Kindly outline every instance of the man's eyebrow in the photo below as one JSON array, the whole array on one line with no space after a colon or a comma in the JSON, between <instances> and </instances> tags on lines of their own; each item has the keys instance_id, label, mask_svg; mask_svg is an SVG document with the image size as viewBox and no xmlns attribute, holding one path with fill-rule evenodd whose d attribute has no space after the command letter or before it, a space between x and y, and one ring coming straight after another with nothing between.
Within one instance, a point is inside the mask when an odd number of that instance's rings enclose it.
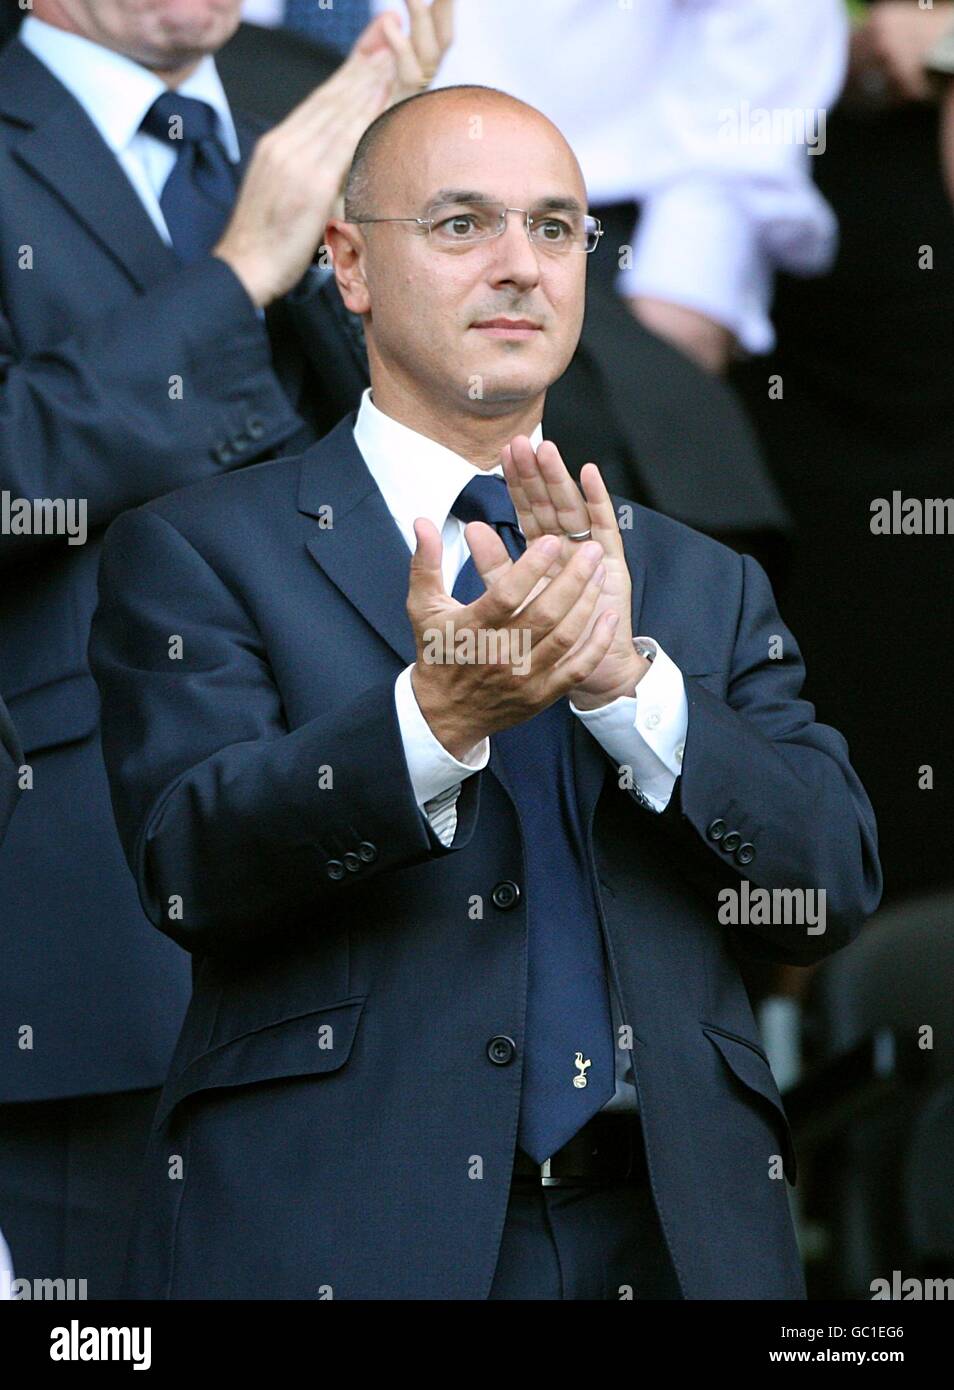
<instances>
[{"instance_id":1,"label":"man's eyebrow","mask_svg":"<svg viewBox=\"0 0 954 1390\"><path fill-rule=\"evenodd\" d=\"M533 205L534 210L545 211L555 211L562 210L583 213L583 207L577 199L571 196L561 196L557 195L539 199Z\"/></svg>"},{"instance_id":2,"label":"man's eyebrow","mask_svg":"<svg viewBox=\"0 0 954 1390\"><path fill-rule=\"evenodd\" d=\"M498 200L483 192L459 188L442 188L437 191L430 200L430 206L444 203L478 203L497 202Z\"/></svg>"},{"instance_id":3,"label":"man's eyebrow","mask_svg":"<svg viewBox=\"0 0 954 1390\"><path fill-rule=\"evenodd\" d=\"M455 188L442 188L435 193L429 203L430 207L446 203L466 203L475 204L500 202L500 200L478 190ZM544 211L565 210L575 212L583 212L583 208L579 201L571 195L552 195L534 200L531 210Z\"/></svg>"}]
</instances>

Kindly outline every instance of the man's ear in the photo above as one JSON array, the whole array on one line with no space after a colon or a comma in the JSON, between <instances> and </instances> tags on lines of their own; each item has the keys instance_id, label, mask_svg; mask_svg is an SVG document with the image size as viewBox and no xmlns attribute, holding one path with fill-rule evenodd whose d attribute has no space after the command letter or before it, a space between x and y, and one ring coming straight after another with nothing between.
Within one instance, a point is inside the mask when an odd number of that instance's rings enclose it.
<instances>
[{"instance_id":1,"label":"man's ear","mask_svg":"<svg viewBox=\"0 0 954 1390\"><path fill-rule=\"evenodd\" d=\"M343 302L350 311L360 316L370 311L370 298L363 267L364 237L356 224L339 219L331 219L326 226L324 240L331 252L336 280Z\"/></svg>"}]
</instances>

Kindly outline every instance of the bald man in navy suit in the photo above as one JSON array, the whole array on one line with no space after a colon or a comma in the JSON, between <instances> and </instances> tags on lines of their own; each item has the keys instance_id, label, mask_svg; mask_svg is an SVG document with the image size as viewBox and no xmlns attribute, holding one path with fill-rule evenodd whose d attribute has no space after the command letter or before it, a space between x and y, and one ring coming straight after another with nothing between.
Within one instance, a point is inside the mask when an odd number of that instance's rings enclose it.
<instances>
[{"instance_id":1,"label":"bald man in navy suit","mask_svg":"<svg viewBox=\"0 0 954 1390\"><path fill-rule=\"evenodd\" d=\"M584 466L579 489L541 425L546 390L569 363L581 331L588 257L600 241L576 159L558 130L537 111L498 92L464 86L421 95L396 106L363 134L349 177L345 217L328 225L338 284L347 307L364 318L372 382L359 407L307 453L202 483L125 514L107 535L89 657L103 700L103 745L120 836L150 921L193 955L195 986L146 1159L125 1290L140 1298L532 1299L805 1298L786 1185L798 1175L792 1135L739 971L740 955L808 965L853 939L881 891L874 814L840 737L800 695L805 666L758 563L683 525L607 491L598 465Z\"/></svg>"}]
</instances>

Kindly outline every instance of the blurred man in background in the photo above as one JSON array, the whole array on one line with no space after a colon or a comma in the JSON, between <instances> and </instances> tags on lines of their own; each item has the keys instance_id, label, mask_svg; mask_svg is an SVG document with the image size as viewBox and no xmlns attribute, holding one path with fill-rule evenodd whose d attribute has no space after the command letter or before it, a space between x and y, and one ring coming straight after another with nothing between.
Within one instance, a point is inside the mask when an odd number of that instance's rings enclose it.
<instances>
[{"instance_id":1,"label":"blurred man in background","mask_svg":"<svg viewBox=\"0 0 954 1390\"><path fill-rule=\"evenodd\" d=\"M816 160L819 185L840 218L840 251L830 274L811 283L781 277L777 305L778 345L773 353L737 368L736 377L798 526L792 570L780 598L806 652L809 697L831 712L844 731L878 812L887 902L952 883L950 827L954 818L954 738L944 693L954 682L954 655L945 595L950 592L950 538L893 526L883 535L871 527L877 499L915 502L949 497L954 439L954 218L942 160L954 152L943 118L951 119L954 64L954 3L937 0L929 10L913 0L880 0L856 7L849 85L829 124L827 151ZM858 701L858 689L878 690L877 701Z\"/></svg>"},{"instance_id":2,"label":"blurred man in background","mask_svg":"<svg viewBox=\"0 0 954 1390\"><path fill-rule=\"evenodd\" d=\"M259 129L231 111L212 57L239 24L239 0L39 0L0 57L0 668L33 778L0 854L3 931L0 1014L7 1049L0 1073L0 1220L20 1278L84 1277L91 1298L116 1293L139 1158L187 1001L191 975L187 956L149 929L115 834L99 744L97 695L85 660L102 531L119 512L200 478L303 447L341 413L334 379L348 349L313 356L324 312L308 271L361 131L390 102L425 85L442 51L449 0L417 9L411 36L392 43L387 25L373 24L338 72L256 145ZM78 521L69 536L46 520L70 514Z\"/></svg>"}]
</instances>

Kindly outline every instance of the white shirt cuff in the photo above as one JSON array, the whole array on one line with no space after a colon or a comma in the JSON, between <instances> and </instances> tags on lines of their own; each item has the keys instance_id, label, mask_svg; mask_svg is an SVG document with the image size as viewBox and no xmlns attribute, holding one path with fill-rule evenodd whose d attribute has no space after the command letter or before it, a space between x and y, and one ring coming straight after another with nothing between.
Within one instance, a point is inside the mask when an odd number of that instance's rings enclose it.
<instances>
[{"instance_id":1,"label":"white shirt cuff","mask_svg":"<svg viewBox=\"0 0 954 1390\"><path fill-rule=\"evenodd\" d=\"M678 181L650 194L644 202L634 238L632 267L619 271L616 289L624 296L644 295L693 309L729 328L746 351L761 354L773 349L775 338L769 314L773 283L772 265L760 247L759 229L745 209L719 187L704 181Z\"/></svg>"},{"instance_id":2,"label":"white shirt cuff","mask_svg":"<svg viewBox=\"0 0 954 1390\"><path fill-rule=\"evenodd\" d=\"M623 696L595 710L578 710L570 699L570 707L620 768L631 767L633 783L657 811L665 811L681 768L688 725L688 705L682 672L653 639L641 636L640 641L652 642L657 655L636 687L634 697Z\"/></svg>"},{"instance_id":3,"label":"white shirt cuff","mask_svg":"<svg viewBox=\"0 0 954 1390\"><path fill-rule=\"evenodd\" d=\"M394 689L395 704L407 767L418 807L426 814L439 837L446 846L452 840L456 829L456 801L460 783L467 777L487 766L490 756L490 739L485 738L467 753L465 761L457 760L436 738L420 710L411 683L411 665L397 676Z\"/></svg>"}]
</instances>

